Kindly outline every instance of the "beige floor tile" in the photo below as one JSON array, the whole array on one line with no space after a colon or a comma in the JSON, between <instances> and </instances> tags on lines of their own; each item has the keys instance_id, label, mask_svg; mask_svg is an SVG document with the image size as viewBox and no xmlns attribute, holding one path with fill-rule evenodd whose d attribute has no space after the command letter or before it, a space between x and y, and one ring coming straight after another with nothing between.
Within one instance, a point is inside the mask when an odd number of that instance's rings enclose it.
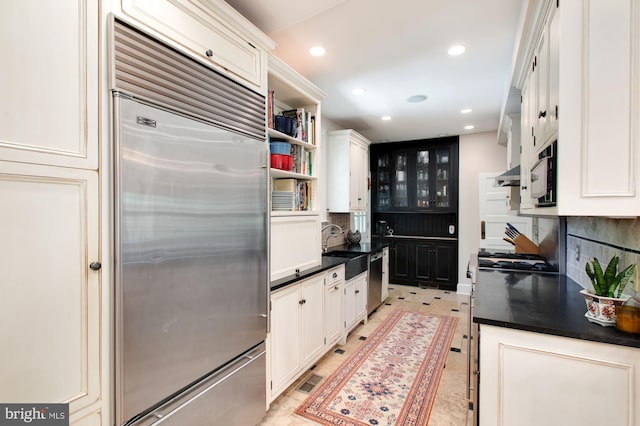
<instances>
[{"instance_id":1,"label":"beige floor tile","mask_svg":"<svg viewBox=\"0 0 640 426\"><path fill-rule=\"evenodd\" d=\"M295 410L309 395L297 389L311 373L326 377L338 368L363 342L359 336L369 336L395 308L411 309L429 313L453 316L459 319L451 346L461 351L450 351L440 382L435 402L430 415L429 426L471 426L466 396L467 376L467 346L468 296L435 289L395 285L391 284L389 298L369 318L367 324L362 324L356 327L349 336L345 345L339 345L327 353L316 365L312 372L306 372L288 389L272 403L269 411L259 426L304 426L317 424L294 414ZM333 352L338 348L345 351L343 355Z\"/></svg>"}]
</instances>

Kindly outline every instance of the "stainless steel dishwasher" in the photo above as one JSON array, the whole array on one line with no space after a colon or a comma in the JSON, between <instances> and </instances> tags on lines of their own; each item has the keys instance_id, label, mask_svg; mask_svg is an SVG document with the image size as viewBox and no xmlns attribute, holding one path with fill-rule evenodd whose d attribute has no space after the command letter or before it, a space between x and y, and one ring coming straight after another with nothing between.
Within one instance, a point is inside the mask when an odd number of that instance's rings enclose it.
<instances>
[{"instance_id":1,"label":"stainless steel dishwasher","mask_svg":"<svg viewBox=\"0 0 640 426\"><path fill-rule=\"evenodd\" d=\"M383 255L381 251L370 256L368 291L368 314L370 314L382 304L382 262Z\"/></svg>"}]
</instances>

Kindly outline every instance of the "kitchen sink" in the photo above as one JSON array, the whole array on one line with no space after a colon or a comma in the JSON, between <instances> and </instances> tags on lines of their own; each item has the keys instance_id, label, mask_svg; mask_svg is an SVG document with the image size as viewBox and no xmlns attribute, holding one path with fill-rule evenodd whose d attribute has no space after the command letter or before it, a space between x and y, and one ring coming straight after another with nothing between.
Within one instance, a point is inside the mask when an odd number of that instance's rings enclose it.
<instances>
[{"instance_id":1,"label":"kitchen sink","mask_svg":"<svg viewBox=\"0 0 640 426\"><path fill-rule=\"evenodd\" d=\"M348 280L368 270L369 260L369 256L367 253L347 251L337 251L324 252L322 256L346 258L348 259L345 264L345 280Z\"/></svg>"}]
</instances>

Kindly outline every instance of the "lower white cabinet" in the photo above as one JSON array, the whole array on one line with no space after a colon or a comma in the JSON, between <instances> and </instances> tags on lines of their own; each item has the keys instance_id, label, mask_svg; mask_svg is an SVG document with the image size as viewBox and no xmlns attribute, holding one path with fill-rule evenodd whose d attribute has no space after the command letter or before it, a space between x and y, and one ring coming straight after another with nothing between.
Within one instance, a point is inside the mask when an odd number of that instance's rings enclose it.
<instances>
[{"instance_id":1,"label":"lower white cabinet","mask_svg":"<svg viewBox=\"0 0 640 426\"><path fill-rule=\"evenodd\" d=\"M381 300L383 303L385 299L386 300L389 294L388 287L389 289L389 248L385 247L382 251L383 255L382 260L382 281Z\"/></svg>"},{"instance_id":2,"label":"lower white cabinet","mask_svg":"<svg viewBox=\"0 0 640 426\"><path fill-rule=\"evenodd\" d=\"M341 267L333 269L327 272L325 283L324 318L324 324L325 346L328 350L341 340L343 335L344 297L344 267Z\"/></svg>"},{"instance_id":3,"label":"lower white cabinet","mask_svg":"<svg viewBox=\"0 0 640 426\"><path fill-rule=\"evenodd\" d=\"M270 395L272 400L288 387L299 375L304 370L324 354L323 313L323 299L325 278L324 274L318 274L297 284L291 285L271 294L271 318L270 341L271 376Z\"/></svg>"},{"instance_id":4,"label":"lower white cabinet","mask_svg":"<svg viewBox=\"0 0 640 426\"><path fill-rule=\"evenodd\" d=\"M541 424L595 426L606 424L613 425L640 425L640 374L640 349L623 346L594 342L480 324L480 372L479 413L481 425L503 425L532 426Z\"/></svg>"},{"instance_id":5,"label":"lower white cabinet","mask_svg":"<svg viewBox=\"0 0 640 426\"><path fill-rule=\"evenodd\" d=\"M344 300L344 337L361 321L367 319L367 272L364 272L359 275L351 279L345 283Z\"/></svg>"},{"instance_id":6,"label":"lower white cabinet","mask_svg":"<svg viewBox=\"0 0 640 426\"><path fill-rule=\"evenodd\" d=\"M0 305L1 341L0 364L7 367L0 370L0 401L7 403L42 402L69 403L70 424L86 424L80 419L92 412L87 424L108 424L103 381L108 379L104 361L109 355L107 348L108 325L103 314L108 307L100 269L99 177L97 171L0 161L0 198L4 206L0 211L0 268L2 272Z\"/></svg>"}]
</instances>

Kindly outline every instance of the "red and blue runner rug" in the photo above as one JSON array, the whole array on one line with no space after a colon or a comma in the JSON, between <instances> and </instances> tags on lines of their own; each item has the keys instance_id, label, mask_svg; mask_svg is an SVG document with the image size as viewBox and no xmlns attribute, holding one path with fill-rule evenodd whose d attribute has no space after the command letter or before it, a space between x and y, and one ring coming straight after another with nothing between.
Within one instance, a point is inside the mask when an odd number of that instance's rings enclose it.
<instances>
[{"instance_id":1,"label":"red and blue runner rug","mask_svg":"<svg viewBox=\"0 0 640 426\"><path fill-rule=\"evenodd\" d=\"M323 425L359 426L364 425L427 425L447 356L449 352L458 319L453 317L401 309L397 309L390 314L355 353L351 355L343 365L318 386L311 396L296 410L297 414Z\"/></svg>"}]
</instances>

